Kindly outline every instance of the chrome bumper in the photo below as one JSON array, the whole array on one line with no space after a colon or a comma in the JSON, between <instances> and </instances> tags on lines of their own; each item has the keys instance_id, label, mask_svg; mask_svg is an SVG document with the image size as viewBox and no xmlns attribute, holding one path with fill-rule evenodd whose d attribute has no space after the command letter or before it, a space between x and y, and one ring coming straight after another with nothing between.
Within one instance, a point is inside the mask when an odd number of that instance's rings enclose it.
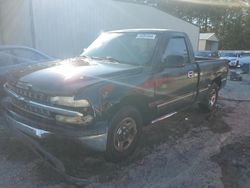
<instances>
[{"instance_id":1,"label":"chrome bumper","mask_svg":"<svg viewBox=\"0 0 250 188\"><path fill-rule=\"evenodd\" d=\"M25 124L15 120L15 119L7 115L5 115L6 120L9 125L11 125L11 127L24 133L30 136L35 138L42 139L47 137L53 133L39 129L31 127Z\"/></svg>"},{"instance_id":2,"label":"chrome bumper","mask_svg":"<svg viewBox=\"0 0 250 188\"><path fill-rule=\"evenodd\" d=\"M40 140L48 138L48 137L53 138L53 136L58 137L58 135L56 135L56 133L51 132L36 128L35 128L23 123L16 120L12 117L6 113L4 115L7 122L10 127L11 128L17 131L20 131L26 135L36 139ZM107 133L104 133L104 134L88 136L79 137L73 138L69 138L77 142L92 149L97 151L101 151L102 152L106 150L107 138Z\"/></svg>"}]
</instances>

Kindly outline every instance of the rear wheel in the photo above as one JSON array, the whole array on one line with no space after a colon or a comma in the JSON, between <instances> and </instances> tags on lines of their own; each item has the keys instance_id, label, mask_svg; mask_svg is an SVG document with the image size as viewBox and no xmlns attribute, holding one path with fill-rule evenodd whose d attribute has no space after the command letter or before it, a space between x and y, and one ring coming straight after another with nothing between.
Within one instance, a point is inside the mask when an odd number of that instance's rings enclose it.
<instances>
[{"instance_id":1,"label":"rear wheel","mask_svg":"<svg viewBox=\"0 0 250 188\"><path fill-rule=\"evenodd\" d=\"M199 105L202 110L208 111L212 111L216 106L217 101L218 97L218 92L219 88L217 84L215 83L213 83L211 87L209 89L207 93L207 94L204 99Z\"/></svg>"},{"instance_id":2,"label":"rear wheel","mask_svg":"<svg viewBox=\"0 0 250 188\"><path fill-rule=\"evenodd\" d=\"M133 153L136 148L138 140L140 135L142 123L142 119L139 111L135 108L131 106L126 106L119 110L116 114L111 121L110 126L108 133L107 147L106 152L106 158L111 161L116 162L120 161L126 158Z\"/></svg>"}]
</instances>

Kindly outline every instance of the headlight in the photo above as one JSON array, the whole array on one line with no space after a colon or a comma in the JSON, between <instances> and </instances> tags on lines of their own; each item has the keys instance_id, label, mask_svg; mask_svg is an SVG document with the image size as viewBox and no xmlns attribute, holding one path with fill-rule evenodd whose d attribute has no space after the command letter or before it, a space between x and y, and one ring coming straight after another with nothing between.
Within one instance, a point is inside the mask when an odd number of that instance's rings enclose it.
<instances>
[{"instance_id":1,"label":"headlight","mask_svg":"<svg viewBox=\"0 0 250 188\"><path fill-rule=\"evenodd\" d=\"M83 114L79 116L68 116L57 114L55 117L55 118L58 123L67 124L84 125L92 123L92 122L94 119L93 115L83 113L85 114ZM88 100L75 100L74 97L65 97L58 96L54 97L51 97L50 100L51 103L57 105L65 106L70 107L82 108L86 108L90 107L90 102L89 104Z\"/></svg>"},{"instance_id":2,"label":"headlight","mask_svg":"<svg viewBox=\"0 0 250 188\"><path fill-rule=\"evenodd\" d=\"M50 98L50 101L52 104L65 106L70 107L88 107L90 106L90 102L89 104L88 100L74 100L74 97L62 97L56 96L58 97L54 97Z\"/></svg>"}]
</instances>

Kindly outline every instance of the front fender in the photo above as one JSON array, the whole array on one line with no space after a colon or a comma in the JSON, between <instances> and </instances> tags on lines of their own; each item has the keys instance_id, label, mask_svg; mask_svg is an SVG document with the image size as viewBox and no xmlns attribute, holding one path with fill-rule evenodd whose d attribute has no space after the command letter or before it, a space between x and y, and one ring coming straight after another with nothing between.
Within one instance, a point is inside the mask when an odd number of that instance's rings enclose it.
<instances>
[{"instance_id":1,"label":"front fender","mask_svg":"<svg viewBox=\"0 0 250 188\"><path fill-rule=\"evenodd\" d=\"M121 102L126 98L130 96L141 96L145 98L149 98L149 97L154 95L154 91L146 89L142 89L144 88L139 86L142 84L130 84L122 82L112 81L106 81L100 83L85 87L79 90L76 96L74 97L77 99L85 99L89 100L95 112L97 121L98 120L102 120L104 121L109 120L120 107Z\"/></svg>"}]
</instances>

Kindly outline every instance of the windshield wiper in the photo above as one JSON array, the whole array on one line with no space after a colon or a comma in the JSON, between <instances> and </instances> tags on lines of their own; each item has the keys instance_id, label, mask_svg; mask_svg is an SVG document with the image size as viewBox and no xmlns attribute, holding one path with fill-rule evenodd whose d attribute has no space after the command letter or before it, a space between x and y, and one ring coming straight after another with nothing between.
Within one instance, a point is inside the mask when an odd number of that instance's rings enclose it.
<instances>
[{"instance_id":1,"label":"windshield wiper","mask_svg":"<svg viewBox=\"0 0 250 188\"><path fill-rule=\"evenodd\" d=\"M111 62L120 63L122 62L114 58L109 56L105 57L99 57L93 56L90 58L100 60L107 60Z\"/></svg>"},{"instance_id":2,"label":"windshield wiper","mask_svg":"<svg viewBox=\"0 0 250 188\"><path fill-rule=\"evenodd\" d=\"M109 61L113 63L118 63L123 64L134 65L138 66L141 64L136 63L132 63L121 61L109 56L105 57L101 57L91 56L90 58L104 61L106 60Z\"/></svg>"},{"instance_id":3,"label":"windshield wiper","mask_svg":"<svg viewBox=\"0 0 250 188\"><path fill-rule=\"evenodd\" d=\"M92 57L84 55L80 55L80 58L84 58L83 59L87 58L92 59Z\"/></svg>"}]
</instances>

